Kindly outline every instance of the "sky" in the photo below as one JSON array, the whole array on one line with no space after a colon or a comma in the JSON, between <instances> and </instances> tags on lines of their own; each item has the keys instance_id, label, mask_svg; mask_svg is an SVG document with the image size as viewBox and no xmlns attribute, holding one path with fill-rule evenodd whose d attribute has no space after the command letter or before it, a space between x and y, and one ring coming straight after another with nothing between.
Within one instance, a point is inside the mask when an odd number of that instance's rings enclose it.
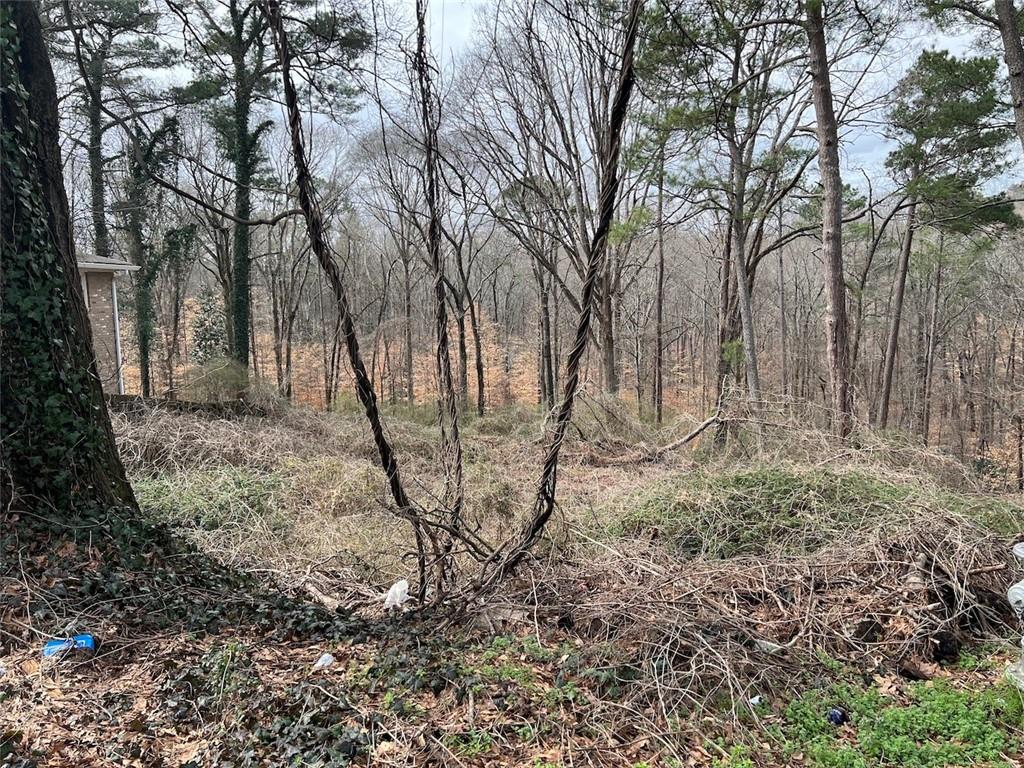
<instances>
[{"instance_id":1,"label":"sky","mask_svg":"<svg viewBox=\"0 0 1024 768\"><path fill-rule=\"evenodd\" d=\"M458 60L472 47L479 13L497 0L427 0L430 45L447 78L454 71ZM891 46L891 52L885 60L877 63L878 74L864 85L868 91L882 93L895 84L924 48L948 50L957 55L991 53L979 49L976 34L947 34L921 26L903 32L904 38ZM876 190L886 186L884 161L893 144L882 135L881 126L877 124L850 128L842 135L841 158L845 181L863 190L866 188L865 173L873 180ZM159 79L184 83L193 75L187 67L181 66L154 74ZM396 0L391 7L397 10L403 25L413 22L415 0ZM1001 187L1024 180L1024 161L1009 172L1006 180L996 180L996 186ZM368 100L354 117L356 126L374 116ZM172 20L168 31L180 38L179 22ZM839 93L843 88L837 83L835 90Z\"/></svg>"},{"instance_id":2,"label":"sky","mask_svg":"<svg viewBox=\"0 0 1024 768\"><path fill-rule=\"evenodd\" d=\"M432 51L448 73L458 59L473 43L476 10L489 4L492 0L429 0L428 17ZM924 49L945 49L958 56L996 53L979 49L976 34L956 34L921 28L908 32L906 39L897 43L892 54L880 64L881 73L870 86L885 89L896 82ZM894 145L884 137L877 126L851 130L843 137L842 160L848 183L864 188L863 170L875 178L884 173L884 159ZM1017 168L1011 171L1005 183L1017 183L1024 179L1024 163L1018 163ZM403 0L408 5L411 15L415 0ZM1002 186L1005 181L999 180L997 184Z\"/></svg>"},{"instance_id":3,"label":"sky","mask_svg":"<svg viewBox=\"0 0 1024 768\"><path fill-rule=\"evenodd\" d=\"M433 0L428 7L428 17L432 49L437 57L447 64L472 44L475 9L486 4L490 0Z\"/></svg>"}]
</instances>

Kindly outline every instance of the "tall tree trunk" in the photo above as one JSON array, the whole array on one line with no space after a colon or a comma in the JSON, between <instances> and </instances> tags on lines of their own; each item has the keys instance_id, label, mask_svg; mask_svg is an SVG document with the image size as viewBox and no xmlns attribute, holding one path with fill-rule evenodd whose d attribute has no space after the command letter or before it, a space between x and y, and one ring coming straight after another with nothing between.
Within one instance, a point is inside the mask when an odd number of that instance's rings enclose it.
<instances>
[{"instance_id":1,"label":"tall tree trunk","mask_svg":"<svg viewBox=\"0 0 1024 768\"><path fill-rule=\"evenodd\" d=\"M178 359L181 339L182 291L182 281L176 271L172 278L173 282L172 297L172 315L169 338L166 351L167 391L166 396L170 399L176 399L174 366Z\"/></svg>"},{"instance_id":2,"label":"tall tree trunk","mask_svg":"<svg viewBox=\"0 0 1024 768\"><path fill-rule=\"evenodd\" d=\"M91 346L90 331L77 269L60 153L56 87L35 2L0 3L0 71L4 83L0 93L0 241L4 258L0 289L0 326L4 330L0 366L0 433L5 469L0 478L0 494L10 501L22 495L46 500L59 516L88 511L92 507L138 508L116 449Z\"/></svg>"},{"instance_id":3,"label":"tall tree trunk","mask_svg":"<svg viewBox=\"0 0 1024 768\"><path fill-rule=\"evenodd\" d=\"M745 219L746 176L743 172L738 147L733 141L731 151L731 173L734 201L733 199L731 234L732 238L731 248L735 274L736 296L741 324L741 331L747 387L750 400L756 404L761 402L761 391L750 286L746 259L747 239L747 224Z\"/></svg>"},{"instance_id":4,"label":"tall tree trunk","mask_svg":"<svg viewBox=\"0 0 1024 768\"><path fill-rule=\"evenodd\" d=\"M994 6L997 21L1004 48L1004 59L1009 72L1009 84L1017 134L1024 148L1024 43L1022 39L1024 31L1021 19L1024 10L1015 8L1013 0L994 0Z\"/></svg>"},{"instance_id":5,"label":"tall tree trunk","mask_svg":"<svg viewBox=\"0 0 1024 768\"><path fill-rule=\"evenodd\" d=\"M139 360L141 393L143 397L150 397L152 393L152 375L151 370L152 344L154 324L153 319L153 286L147 275L142 275L140 271L135 287L136 319L136 332L139 351Z\"/></svg>"},{"instance_id":6,"label":"tall tree trunk","mask_svg":"<svg viewBox=\"0 0 1024 768\"><path fill-rule=\"evenodd\" d=\"M734 229L736 239L733 246L734 266L736 273L737 301L740 319L747 387L750 400L756 404L762 401L752 304L752 300L745 255L745 236L739 232L743 228L737 225Z\"/></svg>"},{"instance_id":7,"label":"tall tree trunk","mask_svg":"<svg viewBox=\"0 0 1024 768\"><path fill-rule=\"evenodd\" d=\"M477 397L476 408L478 416L483 416L485 411L485 373L481 334L475 301L470 296L469 303L470 327L473 339Z\"/></svg>"},{"instance_id":8,"label":"tall tree trunk","mask_svg":"<svg viewBox=\"0 0 1024 768\"><path fill-rule=\"evenodd\" d=\"M410 267L409 259L403 259L404 281L404 360L406 391L407 402L411 404L415 402L415 389L413 359L412 316L412 291Z\"/></svg>"},{"instance_id":9,"label":"tall tree trunk","mask_svg":"<svg viewBox=\"0 0 1024 768\"><path fill-rule=\"evenodd\" d=\"M293 346L294 324L295 317L293 313L287 320L284 339L284 395L290 402L293 398Z\"/></svg>"},{"instance_id":10,"label":"tall tree trunk","mask_svg":"<svg viewBox=\"0 0 1024 768\"><path fill-rule=\"evenodd\" d=\"M715 402L724 405L725 391L732 367L731 353L728 345L732 339L730 317L730 310L733 279L731 250L732 246L732 225L731 220L727 229L719 271L717 353L716 363ZM721 419L715 427L714 444L719 448L724 446L727 437L728 423Z\"/></svg>"},{"instance_id":11,"label":"tall tree trunk","mask_svg":"<svg viewBox=\"0 0 1024 768\"><path fill-rule=\"evenodd\" d=\"M884 430L888 424L893 377L905 292L906 283L916 223L916 213L917 199L915 195L910 200L907 216L907 228L901 249L897 270L890 324L884 360L880 400L877 421L877 426Z\"/></svg>"},{"instance_id":12,"label":"tall tree trunk","mask_svg":"<svg viewBox=\"0 0 1024 768\"><path fill-rule=\"evenodd\" d=\"M232 5L233 44L236 48L233 57L234 98L233 116L235 191L235 216L242 221L251 219L251 189L254 147L249 125L252 102L252 89L244 55L245 17ZM246 370L249 365L249 337L246 331L250 325L251 296L250 275L250 238L249 225L235 221L233 235L231 316L234 329L232 356Z\"/></svg>"},{"instance_id":13,"label":"tall tree trunk","mask_svg":"<svg viewBox=\"0 0 1024 768\"><path fill-rule=\"evenodd\" d=\"M550 307L550 284L545 278L543 271L538 270L538 278L541 284L541 313L540 318L541 328L541 350L540 373L542 386L541 391L541 398L549 410L553 409L555 405L555 397Z\"/></svg>"},{"instance_id":14,"label":"tall tree trunk","mask_svg":"<svg viewBox=\"0 0 1024 768\"><path fill-rule=\"evenodd\" d=\"M552 392L558 392L560 385L561 338L560 333L560 313L562 304L561 291L555 290L556 282L552 275L551 280L551 320L550 324L551 344L551 372Z\"/></svg>"},{"instance_id":15,"label":"tall tree trunk","mask_svg":"<svg viewBox=\"0 0 1024 768\"><path fill-rule=\"evenodd\" d=\"M466 310L459 306L456 317L458 357L459 361L458 384L458 401L461 409L465 411L468 407L468 351L466 331Z\"/></svg>"},{"instance_id":16,"label":"tall tree trunk","mask_svg":"<svg viewBox=\"0 0 1024 768\"><path fill-rule=\"evenodd\" d=\"M642 310L642 301L640 292L636 292L634 314L636 319L633 336L633 360L634 382L638 419L643 419L643 401L645 392L643 370L643 349L640 319L640 314Z\"/></svg>"},{"instance_id":17,"label":"tall tree trunk","mask_svg":"<svg viewBox=\"0 0 1024 768\"><path fill-rule=\"evenodd\" d=\"M618 394L619 388L615 343L615 314L613 285L610 260L606 258L600 294L601 300L600 322L601 336L601 357L602 373L605 391L613 395Z\"/></svg>"},{"instance_id":18,"label":"tall tree trunk","mask_svg":"<svg viewBox=\"0 0 1024 768\"><path fill-rule=\"evenodd\" d=\"M276 384L280 394L284 395L283 327L282 318L282 301L278 289L278 280L274 274L270 274L268 282L270 291L271 307L271 314Z\"/></svg>"},{"instance_id":19,"label":"tall tree trunk","mask_svg":"<svg viewBox=\"0 0 1024 768\"><path fill-rule=\"evenodd\" d=\"M933 385L934 358L937 346L938 326L942 280L942 264L940 260L936 267L936 271L933 302L930 315L928 332L926 338L926 347L923 382L923 397L922 434L924 445L929 445L929 430L931 418L931 404Z\"/></svg>"},{"instance_id":20,"label":"tall tree trunk","mask_svg":"<svg viewBox=\"0 0 1024 768\"><path fill-rule=\"evenodd\" d=\"M153 283L156 277L154 270L147 257L143 236L143 221L145 201L141 192L145 179L144 172L138 160L133 160L129 188L129 208L127 212L127 230L130 261L141 269L136 272L134 286L136 317L135 328L138 346L141 393L143 397L151 397L151 353L154 325Z\"/></svg>"},{"instance_id":21,"label":"tall tree trunk","mask_svg":"<svg viewBox=\"0 0 1024 768\"><path fill-rule=\"evenodd\" d=\"M321 331L321 353L324 376L324 411L330 411L332 406L333 394L331 355L328 350L328 337L323 295L322 274L318 269L317 274L317 286L318 306Z\"/></svg>"},{"instance_id":22,"label":"tall tree trunk","mask_svg":"<svg viewBox=\"0 0 1024 768\"><path fill-rule=\"evenodd\" d=\"M664 292L665 270L664 233L664 178L665 148L663 140L660 149L659 158L657 212L657 257L655 297L655 346L653 398L656 425L661 427L663 419L664 357Z\"/></svg>"},{"instance_id":23,"label":"tall tree trunk","mask_svg":"<svg viewBox=\"0 0 1024 768\"><path fill-rule=\"evenodd\" d=\"M788 397L790 393L789 378L790 380L788 352L788 334L786 310L786 298L784 272L783 253L781 247L777 252L779 276L778 284L779 290L779 311L780 351L781 355L780 366L781 390L784 399Z\"/></svg>"},{"instance_id":24,"label":"tall tree trunk","mask_svg":"<svg viewBox=\"0 0 1024 768\"><path fill-rule=\"evenodd\" d=\"M261 376L260 363L258 355L258 350L256 342L255 319L250 313L248 330L249 336L249 346L251 353L251 366L254 377L258 380Z\"/></svg>"},{"instance_id":25,"label":"tall tree trunk","mask_svg":"<svg viewBox=\"0 0 1024 768\"><path fill-rule=\"evenodd\" d=\"M834 416L834 430L841 439L847 437L852 429L852 405L850 385L850 365L845 282L841 239L842 217L842 185L838 148L838 128L833 103L822 11L822 0L808 0L806 7L810 65L819 155L819 165L823 190L822 211L823 222L822 243L826 274L827 315L826 320L826 342L831 388L831 405Z\"/></svg>"},{"instance_id":26,"label":"tall tree trunk","mask_svg":"<svg viewBox=\"0 0 1024 768\"><path fill-rule=\"evenodd\" d=\"M90 90L86 100L88 116L89 134L88 154L89 168L91 216L94 230L94 252L97 257L106 259L111 257L110 239L106 219L106 201L104 177L104 163L102 142L103 132L103 117L101 104L104 82L105 56L102 50L95 53L89 63Z\"/></svg>"},{"instance_id":27,"label":"tall tree trunk","mask_svg":"<svg viewBox=\"0 0 1024 768\"><path fill-rule=\"evenodd\" d=\"M1009 367L1009 386L1010 396L1009 409L1013 416L1013 423L1015 427L1016 481L1016 490L1024 494L1024 413L1021 412L1018 400L1017 378L1018 368L1024 369L1024 338L1020 345L1020 363L1018 367L1016 348L1015 344L1011 343ZM1017 339L1017 329L1015 325L1013 340Z\"/></svg>"}]
</instances>

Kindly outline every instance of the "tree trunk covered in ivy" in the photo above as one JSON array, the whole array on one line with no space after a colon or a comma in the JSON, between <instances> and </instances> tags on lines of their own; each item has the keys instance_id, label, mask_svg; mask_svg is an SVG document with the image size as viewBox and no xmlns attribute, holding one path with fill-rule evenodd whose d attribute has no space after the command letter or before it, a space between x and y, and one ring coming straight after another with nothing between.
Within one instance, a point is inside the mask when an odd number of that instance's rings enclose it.
<instances>
[{"instance_id":1,"label":"tree trunk covered in ivy","mask_svg":"<svg viewBox=\"0 0 1024 768\"><path fill-rule=\"evenodd\" d=\"M148 258L143 229L147 202L143 187L148 181L142 159L132 158L131 163L131 177L128 189L127 220L128 250L131 263L141 267L135 277L134 292L136 315L136 333L138 345L141 393L145 398L151 396L151 351L155 323L154 318L153 285L156 276L154 267Z\"/></svg>"},{"instance_id":2,"label":"tree trunk covered in ivy","mask_svg":"<svg viewBox=\"0 0 1024 768\"><path fill-rule=\"evenodd\" d=\"M0 310L2 429L3 496L19 496L23 507L33 506L33 498L63 514L110 506L137 506L116 450L91 349L89 326L77 271L59 150L56 90L35 3L1 3L0 12L0 72L2 76L2 156L0 160L0 226L3 260Z\"/></svg>"},{"instance_id":3,"label":"tree trunk covered in ivy","mask_svg":"<svg viewBox=\"0 0 1024 768\"><path fill-rule=\"evenodd\" d=\"M88 64L88 72L91 82L92 95L86 92L86 105L89 123L89 133L88 154L92 217L94 228L94 251L96 256L102 258L111 258L110 238L106 221L106 201L104 179L104 163L102 143L103 135L103 118L101 103L105 65L105 49L101 48Z\"/></svg>"},{"instance_id":4,"label":"tree trunk covered in ivy","mask_svg":"<svg viewBox=\"0 0 1024 768\"><path fill-rule=\"evenodd\" d=\"M245 15L232 3L231 10L232 15L234 82L233 123L233 159L235 174L235 217L247 221L251 216L251 186L253 172L254 140L249 127L253 96L252 79L256 76L248 72L245 57L247 46L245 42ZM250 234L248 225L236 222L233 239L233 289L230 316L232 355L237 362L246 369L249 364L250 290Z\"/></svg>"}]
</instances>

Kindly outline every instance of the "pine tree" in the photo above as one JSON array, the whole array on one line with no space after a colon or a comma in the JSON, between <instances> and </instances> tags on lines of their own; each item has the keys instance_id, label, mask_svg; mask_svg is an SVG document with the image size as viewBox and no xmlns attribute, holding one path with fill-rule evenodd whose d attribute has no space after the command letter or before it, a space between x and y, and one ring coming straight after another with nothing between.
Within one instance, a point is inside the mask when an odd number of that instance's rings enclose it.
<instances>
[{"instance_id":1,"label":"pine tree","mask_svg":"<svg viewBox=\"0 0 1024 768\"><path fill-rule=\"evenodd\" d=\"M178 95L182 99L205 102L221 151L230 159L234 172L234 220L229 290L230 304L225 315L228 343L232 357L246 370L250 362L249 333L251 310L251 224L254 208L253 187L265 181L264 139L274 124L271 119L260 119L261 105L271 99L275 87L274 76L278 67L267 33L267 22L257 0L233 0L220 12L205 8L190 15L185 7L175 9L185 23L187 40L198 43L189 50L192 64L199 77ZM299 57L308 64L307 75L317 79L313 91L339 108L349 108L352 90L347 73L370 40L361 17L334 2L318 3L301 0L290 5L290 11L302 19L303 34L297 36ZM203 0L193 0L198 8Z\"/></svg>"},{"instance_id":2,"label":"pine tree","mask_svg":"<svg viewBox=\"0 0 1024 768\"><path fill-rule=\"evenodd\" d=\"M958 58L944 51L925 51L896 88L894 106L889 114L890 134L900 144L887 158L886 165L897 180L904 184L909 196L906 227L897 268L889 333L885 353L877 425L884 429L887 425L906 282L916 229L927 222L941 222L942 227L965 231L980 222L998 220L1009 222L1013 208L996 198L987 198L979 191L985 181L996 177L1007 168L1006 148L1013 135L1003 119L1004 105L1000 97L995 57Z\"/></svg>"}]
</instances>

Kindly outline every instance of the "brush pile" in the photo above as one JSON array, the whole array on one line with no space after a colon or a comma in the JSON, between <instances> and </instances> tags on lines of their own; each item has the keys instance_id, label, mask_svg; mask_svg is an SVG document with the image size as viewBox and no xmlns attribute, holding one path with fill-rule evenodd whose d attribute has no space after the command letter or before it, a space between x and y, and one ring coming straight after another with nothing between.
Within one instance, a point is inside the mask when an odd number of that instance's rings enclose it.
<instances>
[{"instance_id":1,"label":"brush pile","mask_svg":"<svg viewBox=\"0 0 1024 768\"><path fill-rule=\"evenodd\" d=\"M766 692L786 690L802 677L826 675L835 667L928 680L941 663L955 661L962 645L1013 634L1016 622L1005 596L1007 587L1020 576L1005 539L962 516L948 514L924 518L910 514L811 552L792 555L741 555L723 559L700 557L681 561L667 555L661 543L633 541L592 548L585 555L532 574L510 615L547 618L572 627L590 646L615 648L609 663L618 676L631 681L635 703L645 711L652 708L667 716L708 704L745 703Z\"/></svg>"}]
</instances>

